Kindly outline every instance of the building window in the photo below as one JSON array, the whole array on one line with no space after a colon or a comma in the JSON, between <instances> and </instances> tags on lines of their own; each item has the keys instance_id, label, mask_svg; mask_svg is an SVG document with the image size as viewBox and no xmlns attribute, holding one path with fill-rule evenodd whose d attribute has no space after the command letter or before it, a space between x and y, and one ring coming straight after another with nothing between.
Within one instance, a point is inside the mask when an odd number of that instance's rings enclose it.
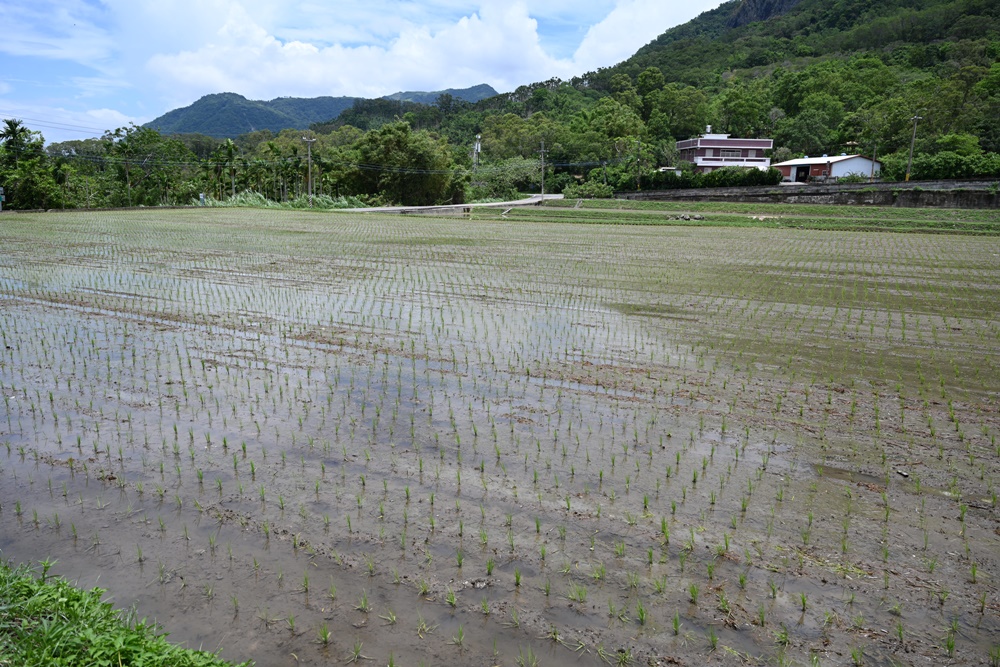
<instances>
[{"instance_id":1,"label":"building window","mask_svg":"<svg viewBox=\"0 0 1000 667\"><path fill-rule=\"evenodd\" d=\"M741 151L737 149L721 149L721 156L725 158L738 158L742 157Z\"/></svg>"}]
</instances>

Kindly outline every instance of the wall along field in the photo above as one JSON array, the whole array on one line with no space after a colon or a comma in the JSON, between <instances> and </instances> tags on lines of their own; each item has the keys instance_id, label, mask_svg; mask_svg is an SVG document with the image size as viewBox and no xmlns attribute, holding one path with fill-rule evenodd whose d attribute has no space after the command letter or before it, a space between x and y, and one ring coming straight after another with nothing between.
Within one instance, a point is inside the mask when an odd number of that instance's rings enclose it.
<instances>
[{"instance_id":1,"label":"wall along field","mask_svg":"<svg viewBox=\"0 0 1000 667\"><path fill-rule=\"evenodd\" d=\"M7 217L0 228L0 550L14 561L59 560L51 571L108 589L112 601L159 621L176 641L271 666L371 660L371 664L691 664L706 660L776 664L998 664L1000 524L997 519L1000 242L994 237L712 227L629 226L222 210L72 213Z\"/></svg>"}]
</instances>

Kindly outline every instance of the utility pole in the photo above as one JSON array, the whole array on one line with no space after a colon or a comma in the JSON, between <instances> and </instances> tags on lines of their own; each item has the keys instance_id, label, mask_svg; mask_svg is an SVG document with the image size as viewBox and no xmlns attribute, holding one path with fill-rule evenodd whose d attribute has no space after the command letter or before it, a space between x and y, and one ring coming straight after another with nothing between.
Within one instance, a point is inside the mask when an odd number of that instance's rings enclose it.
<instances>
[{"instance_id":1,"label":"utility pole","mask_svg":"<svg viewBox=\"0 0 1000 667\"><path fill-rule=\"evenodd\" d=\"M873 150L872 165L871 167L870 182L874 182L874 172L875 166L877 159L877 138L874 143Z\"/></svg>"},{"instance_id":2,"label":"utility pole","mask_svg":"<svg viewBox=\"0 0 1000 667\"><path fill-rule=\"evenodd\" d=\"M308 183L309 205L311 209L313 206L313 184L312 175L311 146L317 140L314 138L303 137L303 141L307 144L308 166Z\"/></svg>"},{"instance_id":3,"label":"utility pole","mask_svg":"<svg viewBox=\"0 0 1000 667\"><path fill-rule=\"evenodd\" d=\"M478 171L479 162L479 158L481 151L481 134L477 134L473 149L473 165L474 171Z\"/></svg>"},{"instance_id":4,"label":"utility pole","mask_svg":"<svg viewBox=\"0 0 1000 667\"><path fill-rule=\"evenodd\" d=\"M913 156L917 126L918 121L923 118L918 115L914 115L911 120L913 121L913 131L911 140L911 144L908 163L905 180L908 182L910 179Z\"/></svg>"},{"instance_id":5,"label":"utility pole","mask_svg":"<svg viewBox=\"0 0 1000 667\"><path fill-rule=\"evenodd\" d=\"M541 157L541 193L543 200L545 193L545 154L546 152L544 140L542 140L540 153Z\"/></svg>"},{"instance_id":6,"label":"utility pole","mask_svg":"<svg viewBox=\"0 0 1000 667\"><path fill-rule=\"evenodd\" d=\"M636 181L637 191L641 191L641 140L637 139L637 152L636 175Z\"/></svg>"}]
</instances>

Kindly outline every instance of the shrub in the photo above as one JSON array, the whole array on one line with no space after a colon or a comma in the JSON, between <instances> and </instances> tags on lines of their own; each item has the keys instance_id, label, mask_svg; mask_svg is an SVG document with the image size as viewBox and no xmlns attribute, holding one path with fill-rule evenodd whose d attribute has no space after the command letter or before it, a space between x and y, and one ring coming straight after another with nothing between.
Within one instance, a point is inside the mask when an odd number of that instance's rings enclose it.
<instances>
[{"instance_id":1,"label":"shrub","mask_svg":"<svg viewBox=\"0 0 1000 667\"><path fill-rule=\"evenodd\" d=\"M838 178L838 182L847 184L862 183L868 182L870 176L859 173L853 172Z\"/></svg>"},{"instance_id":2,"label":"shrub","mask_svg":"<svg viewBox=\"0 0 1000 667\"><path fill-rule=\"evenodd\" d=\"M585 198L589 199L606 198L612 198L614 190L611 186L595 180L591 180L580 184L570 185L563 189L563 193L566 198Z\"/></svg>"}]
</instances>

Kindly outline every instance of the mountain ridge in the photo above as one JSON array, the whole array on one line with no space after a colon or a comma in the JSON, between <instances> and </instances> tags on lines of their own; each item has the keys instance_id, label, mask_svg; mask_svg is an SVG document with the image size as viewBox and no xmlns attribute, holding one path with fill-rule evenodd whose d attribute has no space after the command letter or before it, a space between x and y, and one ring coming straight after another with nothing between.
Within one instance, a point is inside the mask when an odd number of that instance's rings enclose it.
<instances>
[{"instance_id":1,"label":"mountain ridge","mask_svg":"<svg viewBox=\"0 0 1000 667\"><path fill-rule=\"evenodd\" d=\"M353 107L357 101L368 98L323 96L314 98L280 97L269 100L251 100L237 93L224 92L205 95L190 105L172 110L143 125L165 134L200 134L218 138L232 138L255 131L266 130L277 133L285 129L308 129L311 125L336 119L342 112ZM453 98L475 102L497 94L493 88L485 83L465 89L450 89L432 92L415 91L399 92L379 99L387 99L432 104L442 95L449 95Z\"/></svg>"},{"instance_id":2,"label":"mountain ridge","mask_svg":"<svg viewBox=\"0 0 1000 667\"><path fill-rule=\"evenodd\" d=\"M454 98L473 103L496 96L498 92L488 84L479 84L479 85L464 89L447 89L433 92L413 91L399 92L382 97L381 99L411 102L428 105L435 104L440 96L449 95Z\"/></svg>"}]
</instances>

